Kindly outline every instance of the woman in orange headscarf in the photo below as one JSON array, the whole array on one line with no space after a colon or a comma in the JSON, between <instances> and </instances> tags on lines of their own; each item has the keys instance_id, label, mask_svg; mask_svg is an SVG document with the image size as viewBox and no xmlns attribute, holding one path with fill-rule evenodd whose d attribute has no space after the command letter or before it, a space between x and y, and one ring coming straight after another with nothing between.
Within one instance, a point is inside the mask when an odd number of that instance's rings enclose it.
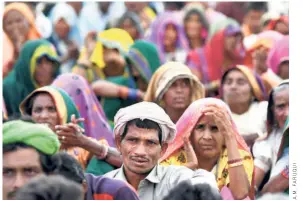
<instances>
[{"instance_id":1,"label":"woman in orange headscarf","mask_svg":"<svg viewBox=\"0 0 303 201\"><path fill-rule=\"evenodd\" d=\"M9 45L9 49L13 49L13 57L9 57L4 58L5 60L3 71L5 74L4 76L9 72L12 67L14 62L18 57L21 49L24 43L28 40L33 40L41 38L41 36L36 27L35 22L35 18L34 14L28 5L24 3L11 3L6 6L4 11L3 18L3 29L5 34L4 39L5 43ZM5 50L7 50L7 46L4 46Z\"/></svg>"},{"instance_id":2,"label":"woman in orange headscarf","mask_svg":"<svg viewBox=\"0 0 303 201\"><path fill-rule=\"evenodd\" d=\"M177 135L174 141L168 145L168 148L164 156L161 159L163 165L182 165L194 169L199 168L211 171L215 174L218 186L224 199L230 198L235 199L243 199L249 196L252 200L254 197L254 191L253 178L254 166L252 157L244 140L239 134L227 105L221 100L213 98L205 98L193 102L187 109L176 124L177 128Z\"/></svg>"}]
</instances>

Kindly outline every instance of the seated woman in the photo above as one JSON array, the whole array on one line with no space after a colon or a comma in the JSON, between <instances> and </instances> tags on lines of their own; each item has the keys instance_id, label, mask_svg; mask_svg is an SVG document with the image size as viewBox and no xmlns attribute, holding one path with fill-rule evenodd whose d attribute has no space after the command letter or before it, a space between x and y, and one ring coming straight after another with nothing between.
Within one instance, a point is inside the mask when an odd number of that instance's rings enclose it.
<instances>
[{"instance_id":1,"label":"seated woman","mask_svg":"<svg viewBox=\"0 0 303 201\"><path fill-rule=\"evenodd\" d=\"M225 72L222 78L221 85L221 96L223 100L229 107L231 111L233 119L234 120L240 135L245 139L246 143L250 146L254 143L257 138L263 137L266 132L266 122L267 108L266 93L263 85L261 80L258 75L253 73L253 71L245 66L238 65Z\"/></svg>"},{"instance_id":2,"label":"seated woman","mask_svg":"<svg viewBox=\"0 0 303 201\"><path fill-rule=\"evenodd\" d=\"M127 54L127 58L126 59L128 63L129 70L135 82L136 87L135 89L112 83L110 83L104 80L99 80L93 83L92 86L96 94L102 97L118 97L124 99L131 99L131 94L138 96L143 98L143 94L147 89L148 84L151 78L154 73L160 66L160 61L158 53L156 46L151 43L141 40L137 40L130 48Z\"/></svg>"},{"instance_id":3,"label":"seated woman","mask_svg":"<svg viewBox=\"0 0 303 201\"><path fill-rule=\"evenodd\" d=\"M3 17L3 25L4 37L5 35L4 41L9 45L8 49L12 49L13 55L8 58L7 65L5 66L4 73L8 74L12 69L16 60L18 59L19 55L24 44L26 42L29 40L35 40L41 38L41 34L39 33L37 28L35 24L35 18L34 14L31 9L26 3L17 2L15 3L11 3L5 6ZM6 53L6 47L4 52Z\"/></svg>"},{"instance_id":4,"label":"seated woman","mask_svg":"<svg viewBox=\"0 0 303 201\"><path fill-rule=\"evenodd\" d=\"M161 160L162 164L173 165L183 165L193 169L201 168L213 172L216 177L219 190L224 200L227 196L231 196L235 199L243 199L248 196L254 200L253 175L254 168L253 159L247 146L244 140L239 134L227 105L219 99L211 98L205 98L193 102L187 109L177 123L177 136L173 142L168 145L168 148Z\"/></svg>"},{"instance_id":5,"label":"seated woman","mask_svg":"<svg viewBox=\"0 0 303 201\"><path fill-rule=\"evenodd\" d=\"M161 61L161 63L165 63L169 61L176 61L184 63L186 58L188 47L187 41L182 28L178 21L178 17L179 13L171 12L164 12L155 19L152 25L151 30L151 34L149 38L149 41L155 44L158 48Z\"/></svg>"},{"instance_id":6,"label":"seated woman","mask_svg":"<svg viewBox=\"0 0 303 201\"><path fill-rule=\"evenodd\" d=\"M136 13L128 11L127 12L122 15L122 16L118 21L116 27L124 30L128 32L133 39L133 40L137 40L143 38L144 32L143 28L140 21L140 18Z\"/></svg>"},{"instance_id":7,"label":"seated woman","mask_svg":"<svg viewBox=\"0 0 303 201\"><path fill-rule=\"evenodd\" d=\"M281 40L277 41L277 42L274 46L270 51L267 58L267 64L270 69L283 80L289 79L289 36L284 36Z\"/></svg>"},{"instance_id":8,"label":"seated woman","mask_svg":"<svg viewBox=\"0 0 303 201\"><path fill-rule=\"evenodd\" d=\"M161 106L166 112L174 123L176 123L187 108L193 101L206 97L205 96L204 86L201 84L196 76L192 74L189 68L183 64L179 62L168 62L160 67L155 73L149 83L147 91L143 101L154 102Z\"/></svg>"},{"instance_id":9,"label":"seated woman","mask_svg":"<svg viewBox=\"0 0 303 201\"><path fill-rule=\"evenodd\" d=\"M268 58L270 52L278 41L280 41L283 37L283 35L275 31L264 31L259 34L255 36L254 42L252 42L252 45L248 45L247 48L246 54L245 61L244 60L245 65L252 69L261 76L262 79L266 89L267 94L269 95L270 91L275 87L279 85L282 80L282 79L273 72L271 68L268 68L267 58Z\"/></svg>"},{"instance_id":10,"label":"seated woman","mask_svg":"<svg viewBox=\"0 0 303 201\"><path fill-rule=\"evenodd\" d=\"M113 125L114 116L121 107L125 107L141 100L140 93L132 93L128 99L121 98L115 94L111 94L112 86L119 85L126 87L135 89L136 86L127 66L126 57L129 47L133 44L133 40L127 32L123 30L115 28L113 28L100 33L96 38L96 42L92 49L91 56L87 57L86 54L87 65L79 64L73 68L73 72L84 77L91 83L95 81L107 81L108 86L106 91L111 95L98 93L94 86L93 88L97 96L100 97L102 106L111 126ZM80 60L82 59L83 53L79 59ZM87 50L84 49L84 54Z\"/></svg>"},{"instance_id":11,"label":"seated woman","mask_svg":"<svg viewBox=\"0 0 303 201\"><path fill-rule=\"evenodd\" d=\"M51 18L53 29L52 35L48 39L56 48L57 52L60 57L61 61L61 73L66 73L71 72L72 68L76 63L77 59L79 55L80 39L80 34L79 30L77 26L77 14L73 7L67 3L60 2L56 3L51 12L52 14Z\"/></svg>"},{"instance_id":12,"label":"seated woman","mask_svg":"<svg viewBox=\"0 0 303 201\"><path fill-rule=\"evenodd\" d=\"M268 182L265 178L266 174L270 172L269 179L275 176L277 172L282 172L283 168L279 171L275 171L277 164L278 155L283 135L283 129L289 113L289 82L285 81L278 86L273 89L269 97L268 107L267 112L267 132L268 134L264 140L256 142L253 147L253 154L255 158L254 162L256 167L255 182L257 188L261 189L263 185Z\"/></svg>"},{"instance_id":13,"label":"seated woman","mask_svg":"<svg viewBox=\"0 0 303 201\"><path fill-rule=\"evenodd\" d=\"M188 3L184 8L184 16L183 21L185 33L188 40L189 45L191 49L202 48L205 44L208 35L208 31L209 25L208 20L206 16L205 10L201 3Z\"/></svg>"},{"instance_id":14,"label":"seated woman","mask_svg":"<svg viewBox=\"0 0 303 201\"><path fill-rule=\"evenodd\" d=\"M278 154L278 158L274 168L273 167L272 174L273 175L270 179L265 185L262 190L262 194L271 193L277 193L282 192L286 194L289 194L289 116L284 126L283 132L283 136L281 142Z\"/></svg>"},{"instance_id":15,"label":"seated woman","mask_svg":"<svg viewBox=\"0 0 303 201\"><path fill-rule=\"evenodd\" d=\"M85 170L90 160L94 155L101 159L106 159L107 162L117 167L121 166L121 162L120 155L114 149L108 148L107 140L103 139L98 141L84 135L85 132L83 124L84 119L80 117L79 113L74 103L69 95L61 89L51 86L46 86L36 90L24 99L20 106L20 110L22 114L31 116L34 122L47 125L49 127L57 134L61 145L60 149L66 151L77 159Z\"/></svg>"},{"instance_id":16,"label":"seated woman","mask_svg":"<svg viewBox=\"0 0 303 201\"><path fill-rule=\"evenodd\" d=\"M13 69L10 73L3 81L3 95L7 111L8 116L16 115L20 115L19 106L23 99L33 91L38 88L51 84L56 77L59 73L59 59L57 54L51 43L45 40L31 40L25 43L15 64Z\"/></svg>"},{"instance_id":17,"label":"seated woman","mask_svg":"<svg viewBox=\"0 0 303 201\"><path fill-rule=\"evenodd\" d=\"M160 60L157 47L153 44L152 43L141 40L137 40L130 48L130 49L127 55L129 62L130 71L136 83L137 88L143 92L145 92L147 89L148 84L152 76L155 72L160 66Z\"/></svg>"},{"instance_id":18,"label":"seated woman","mask_svg":"<svg viewBox=\"0 0 303 201\"><path fill-rule=\"evenodd\" d=\"M192 71L206 87L207 96L214 96L218 95L218 90L220 83L220 79L223 72L227 70L230 66L238 64L242 64L244 57L244 48L242 42L242 38L241 29L237 22L229 18L213 23L210 28L208 41L204 47L205 48L200 48L190 51L187 57L186 63Z\"/></svg>"}]
</instances>

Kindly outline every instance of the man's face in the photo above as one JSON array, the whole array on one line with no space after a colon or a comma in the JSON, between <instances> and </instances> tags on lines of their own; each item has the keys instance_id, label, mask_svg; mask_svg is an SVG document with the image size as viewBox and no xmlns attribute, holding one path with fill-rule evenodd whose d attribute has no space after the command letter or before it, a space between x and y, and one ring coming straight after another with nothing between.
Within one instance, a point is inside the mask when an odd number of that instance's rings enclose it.
<instances>
[{"instance_id":1,"label":"man's face","mask_svg":"<svg viewBox=\"0 0 303 201\"><path fill-rule=\"evenodd\" d=\"M3 199L14 199L17 190L27 183L33 178L44 173L40 162L40 158L39 154L35 149L29 148L21 148L14 151L4 153L3 158Z\"/></svg>"},{"instance_id":2,"label":"man's face","mask_svg":"<svg viewBox=\"0 0 303 201\"><path fill-rule=\"evenodd\" d=\"M165 153L168 144L161 145L159 141L158 131L154 129L147 129L139 128L134 125L130 125L128 128L128 132L122 141L119 139L116 140L117 146L119 150L122 154L124 167L126 172L130 172L133 174L143 175L147 175L156 165L160 157Z\"/></svg>"}]
</instances>

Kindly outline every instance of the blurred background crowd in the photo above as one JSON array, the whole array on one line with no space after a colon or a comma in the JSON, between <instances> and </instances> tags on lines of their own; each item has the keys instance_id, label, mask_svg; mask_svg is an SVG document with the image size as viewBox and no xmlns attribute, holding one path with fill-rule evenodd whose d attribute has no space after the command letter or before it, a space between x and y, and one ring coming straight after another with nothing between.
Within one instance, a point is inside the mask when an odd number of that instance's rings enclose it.
<instances>
[{"instance_id":1,"label":"blurred background crowd","mask_svg":"<svg viewBox=\"0 0 303 201\"><path fill-rule=\"evenodd\" d=\"M58 137L70 154L76 158L86 172L101 175L121 166L121 161L115 159L101 160L91 156L96 146L90 140L97 140L103 147L116 147L113 132L115 116L120 109L142 101L153 102L163 108L173 122L179 125L189 125L182 117L190 104L200 99L211 97L221 99L228 107L239 134L247 146L251 155L253 167L246 168L254 192L259 195L271 192L281 192L288 193L288 167L289 47L289 8L288 1L253 2L81 2L5 2L3 17L3 97L3 119L7 121L29 115L34 122L46 124L56 133L58 125L69 123L78 124L87 138L88 147L80 147L87 152L75 151L80 141ZM223 185L219 185L221 178L216 178L220 189ZM77 121L83 117L83 122Z\"/></svg>"}]
</instances>

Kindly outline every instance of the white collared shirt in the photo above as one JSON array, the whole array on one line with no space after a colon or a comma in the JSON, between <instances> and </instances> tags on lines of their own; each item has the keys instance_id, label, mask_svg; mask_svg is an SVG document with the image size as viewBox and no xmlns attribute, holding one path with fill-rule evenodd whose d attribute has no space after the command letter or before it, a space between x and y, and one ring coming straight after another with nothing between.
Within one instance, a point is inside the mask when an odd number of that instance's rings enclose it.
<instances>
[{"instance_id":1,"label":"white collared shirt","mask_svg":"<svg viewBox=\"0 0 303 201\"><path fill-rule=\"evenodd\" d=\"M195 171L183 166L172 166L174 165L166 166L159 165L155 166L148 176L139 183L138 191L138 195L141 200L161 200L175 187L181 182L186 180L190 180L194 184L201 184L206 183L215 189L219 190L218 189L216 181L214 174L205 170L199 169ZM122 166L121 168L111 171L103 176L107 177L120 180L127 182L127 180Z\"/></svg>"}]
</instances>

